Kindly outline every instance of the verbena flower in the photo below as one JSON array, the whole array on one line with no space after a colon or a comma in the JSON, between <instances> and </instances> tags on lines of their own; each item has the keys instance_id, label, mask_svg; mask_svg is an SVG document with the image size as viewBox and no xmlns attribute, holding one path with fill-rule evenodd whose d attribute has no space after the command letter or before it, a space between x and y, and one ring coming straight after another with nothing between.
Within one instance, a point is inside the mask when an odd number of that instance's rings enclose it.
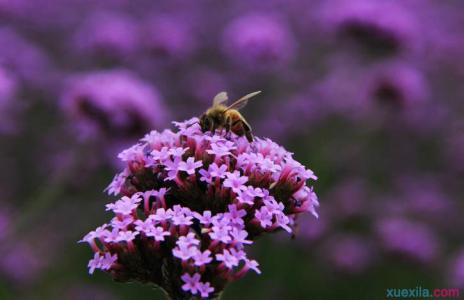
<instances>
[{"instance_id":1,"label":"verbena flower","mask_svg":"<svg viewBox=\"0 0 464 300\"><path fill-rule=\"evenodd\" d=\"M339 235L336 235L328 241L323 249L325 258L335 270L345 273L350 273L355 274L364 272L372 263L374 256L374 250L369 240L360 236L352 234L343 234Z\"/></svg>"},{"instance_id":2,"label":"verbena flower","mask_svg":"<svg viewBox=\"0 0 464 300\"><path fill-rule=\"evenodd\" d=\"M47 266L49 258L44 255L43 249L39 249L32 244L30 240L14 241L14 243L10 240L3 240L2 243L6 244L8 243L14 246L2 250L2 256L0 259L0 274L5 278L22 285L33 282L39 277Z\"/></svg>"},{"instance_id":3,"label":"verbena flower","mask_svg":"<svg viewBox=\"0 0 464 300\"><path fill-rule=\"evenodd\" d=\"M45 52L38 46L25 38L18 32L14 29L9 27L0 27L0 44L9 46L0 48L0 65L4 68L20 82L35 90L43 92L50 92L46 89L50 87L49 83L56 79L54 75L53 66Z\"/></svg>"},{"instance_id":4,"label":"verbena flower","mask_svg":"<svg viewBox=\"0 0 464 300\"><path fill-rule=\"evenodd\" d=\"M257 138L251 145L245 138L234 135L227 139L224 132L202 133L196 118L180 123L174 122L178 129L177 133L167 129L162 132L152 131L137 144L118 155L128 166L113 181L107 189L110 194L119 195L120 199L105 206L116 215L112 221L87 234L81 241L89 243L96 255L89 263L89 272L99 269L108 272L118 281L134 281L157 284L173 299L189 299L195 295L203 298L216 297L224 288L228 282L241 278L250 270L260 273L257 262L248 258L244 246L251 245L261 235L283 229L291 233L297 216L301 213L310 212L316 216L317 198L311 187L306 184L309 179L316 180L314 174L292 158L292 154L270 140Z\"/></svg>"},{"instance_id":5,"label":"verbena flower","mask_svg":"<svg viewBox=\"0 0 464 300\"><path fill-rule=\"evenodd\" d=\"M321 13L328 29L334 33L338 37L351 41L362 49L378 54L387 55L399 54L405 50L413 50L420 45L420 36L418 33L416 16L404 6L393 2L377 2L361 0L345 1L347 0L336 0L327 2Z\"/></svg>"},{"instance_id":6,"label":"verbena flower","mask_svg":"<svg viewBox=\"0 0 464 300\"><path fill-rule=\"evenodd\" d=\"M432 230L426 225L419 222L415 222L400 218L391 218L384 220L378 221L376 230L381 244L386 252L392 254L406 257L420 262L427 263L435 260L440 254L439 240Z\"/></svg>"},{"instance_id":7,"label":"verbena flower","mask_svg":"<svg viewBox=\"0 0 464 300\"><path fill-rule=\"evenodd\" d=\"M134 53L138 46L138 30L137 23L128 16L124 14L102 12L98 12L87 18L74 34L71 42L72 50L78 54L78 57L84 54L86 59L90 57L94 57L98 59L119 60L124 60Z\"/></svg>"},{"instance_id":8,"label":"verbena flower","mask_svg":"<svg viewBox=\"0 0 464 300\"><path fill-rule=\"evenodd\" d=\"M168 14L158 14L152 16L146 20L142 26L143 38L143 46L150 56L156 58L166 60L183 60L189 57L195 52L196 46L193 29L195 26L188 21L185 17Z\"/></svg>"},{"instance_id":9,"label":"verbena flower","mask_svg":"<svg viewBox=\"0 0 464 300\"><path fill-rule=\"evenodd\" d=\"M249 14L238 18L234 20L226 27L223 35L224 49L229 58L237 63L241 66L259 68L265 66L271 66L281 65L287 63L293 59L295 55L296 42L292 33L285 22L271 15L253 14Z\"/></svg>"},{"instance_id":10,"label":"verbena flower","mask_svg":"<svg viewBox=\"0 0 464 300\"><path fill-rule=\"evenodd\" d=\"M131 138L141 134L151 127L160 127L164 122L167 112L158 91L132 73L122 69L91 72L73 76L69 81L68 87L62 97L61 104L64 112L78 129L81 136L90 137L111 137L116 140ZM113 136L116 131L118 136Z\"/></svg>"},{"instance_id":11,"label":"verbena flower","mask_svg":"<svg viewBox=\"0 0 464 300\"><path fill-rule=\"evenodd\" d=\"M421 120L420 116L431 103L427 83L421 70L410 65L397 61L390 61L366 67L354 67L334 68L327 77L316 83L310 88L314 98L319 99L323 114L340 116L349 120L368 120L375 125L374 117L377 121L382 120L389 121L394 124L399 123L404 127L416 132L420 128L433 127L434 120L441 114L438 110L435 118L429 115L430 121ZM306 102L312 109L310 98ZM314 115L309 114L308 121L312 121L311 119ZM303 118L305 109L300 109ZM314 111L319 112L315 106ZM317 121L317 118L312 120Z\"/></svg>"},{"instance_id":12,"label":"verbena flower","mask_svg":"<svg viewBox=\"0 0 464 300\"><path fill-rule=\"evenodd\" d=\"M427 99L428 94L427 85L424 76L419 70L407 65L395 63L388 63L390 64L381 65L373 69L370 73L370 79L367 84L366 97L392 108L401 109L408 111L408 109L415 109L423 104Z\"/></svg>"}]
</instances>

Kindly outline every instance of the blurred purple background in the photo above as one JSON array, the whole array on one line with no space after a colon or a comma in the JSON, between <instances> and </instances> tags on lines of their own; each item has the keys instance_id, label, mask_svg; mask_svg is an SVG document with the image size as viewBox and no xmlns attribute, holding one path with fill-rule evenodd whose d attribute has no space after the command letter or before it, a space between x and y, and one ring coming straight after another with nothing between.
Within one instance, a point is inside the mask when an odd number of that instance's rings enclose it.
<instances>
[{"instance_id":1,"label":"blurred purple background","mask_svg":"<svg viewBox=\"0 0 464 300\"><path fill-rule=\"evenodd\" d=\"M464 58L464 1L400 0L359 0L179 1L0 0L0 160L3 170L0 174L0 299L8 299L163 299L162 293L147 286L114 283L102 272L89 277L86 266L90 251L75 241L108 217L101 208L112 200L101 192L120 168L115 155L150 130L171 127L170 121L201 115L217 92L227 90L233 99L258 89L264 91L242 111L257 135L274 139L291 151L320 177L315 186L321 202L320 219L301 218L296 241L280 235L257 242L254 255L260 261L263 276L250 275L228 288L223 299L381 299L387 288L409 288L464 287L464 222L462 218L464 187Z\"/></svg>"}]
</instances>

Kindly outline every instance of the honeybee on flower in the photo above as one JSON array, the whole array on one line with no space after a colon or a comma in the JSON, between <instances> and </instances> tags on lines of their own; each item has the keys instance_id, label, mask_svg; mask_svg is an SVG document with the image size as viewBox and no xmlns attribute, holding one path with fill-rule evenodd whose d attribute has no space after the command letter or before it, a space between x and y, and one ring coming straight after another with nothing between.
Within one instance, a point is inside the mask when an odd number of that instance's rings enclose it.
<instances>
[{"instance_id":1,"label":"honeybee on flower","mask_svg":"<svg viewBox=\"0 0 464 300\"><path fill-rule=\"evenodd\" d=\"M261 91L258 91L248 94L237 100L228 106L224 105L228 99L227 92L220 92L214 97L212 106L200 117L200 125L203 132L209 131L213 132L217 129L225 129L227 133L232 132L239 136L245 136L249 142L253 142L253 136L251 127L238 110L242 108L247 104L249 99L261 93Z\"/></svg>"}]
</instances>

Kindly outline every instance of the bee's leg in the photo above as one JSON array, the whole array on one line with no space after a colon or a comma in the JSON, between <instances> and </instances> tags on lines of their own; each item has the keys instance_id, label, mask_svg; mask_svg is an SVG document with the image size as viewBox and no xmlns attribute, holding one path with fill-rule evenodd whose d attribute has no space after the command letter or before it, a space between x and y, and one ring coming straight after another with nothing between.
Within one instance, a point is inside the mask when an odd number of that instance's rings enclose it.
<instances>
[{"instance_id":1,"label":"bee's leg","mask_svg":"<svg viewBox=\"0 0 464 300\"><path fill-rule=\"evenodd\" d=\"M215 121L211 120L210 130L213 135L214 133L216 128L214 127L216 127L214 122Z\"/></svg>"},{"instance_id":2,"label":"bee's leg","mask_svg":"<svg viewBox=\"0 0 464 300\"><path fill-rule=\"evenodd\" d=\"M253 135L251 131L246 130L245 133L246 139L247 137L248 142L252 143L253 141Z\"/></svg>"},{"instance_id":3,"label":"bee's leg","mask_svg":"<svg viewBox=\"0 0 464 300\"><path fill-rule=\"evenodd\" d=\"M246 122L242 122L242 127L244 131L244 133L249 143L252 143L253 141L253 137L252 130L248 123Z\"/></svg>"},{"instance_id":4,"label":"bee's leg","mask_svg":"<svg viewBox=\"0 0 464 300\"><path fill-rule=\"evenodd\" d=\"M226 138L230 138L231 134L231 128L232 124L231 123L232 121L230 117L228 115L226 118L225 126L226 134Z\"/></svg>"}]
</instances>

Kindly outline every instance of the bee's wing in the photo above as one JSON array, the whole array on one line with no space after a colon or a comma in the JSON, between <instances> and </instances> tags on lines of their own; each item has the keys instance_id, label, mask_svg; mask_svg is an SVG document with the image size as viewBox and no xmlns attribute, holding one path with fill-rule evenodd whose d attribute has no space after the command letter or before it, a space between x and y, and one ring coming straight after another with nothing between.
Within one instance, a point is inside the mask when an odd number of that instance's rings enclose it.
<instances>
[{"instance_id":1,"label":"bee's wing","mask_svg":"<svg viewBox=\"0 0 464 300\"><path fill-rule=\"evenodd\" d=\"M227 101L228 99L227 93L225 91L218 93L213 99L213 106L215 106L223 103Z\"/></svg>"},{"instance_id":2,"label":"bee's wing","mask_svg":"<svg viewBox=\"0 0 464 300\"><path fill-rule=\"evenodd\" d=\"M238 110L244 107L247 103L249 99L261 93L261 91L258 91L248 94L234 102L234 103L227 107L227 110L234 109Z\"/></svg>"}]
</instances>

